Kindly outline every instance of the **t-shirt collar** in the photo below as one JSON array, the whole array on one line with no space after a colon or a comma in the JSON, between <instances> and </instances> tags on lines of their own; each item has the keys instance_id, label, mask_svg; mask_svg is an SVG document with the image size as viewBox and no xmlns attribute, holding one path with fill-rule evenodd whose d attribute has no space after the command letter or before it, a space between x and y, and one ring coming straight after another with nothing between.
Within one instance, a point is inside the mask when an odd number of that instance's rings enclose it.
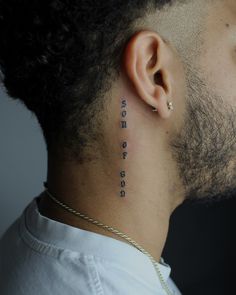
<instances>
[{"instance_id":1,"label":"t-shirt collar","mask_svg":"<svg viewBox=\"0 0 236 295\"><path fill-rule=\"evenodd\" d=\"M118 264L145 280L149 284L156 286L160 284L157 273L154 266L148 256L143 253L133 246L121 241L104 235L74 227L49 218L41 214L38 209L37 201L41 196L41 194L34 198L30 204L25 209L24 214L25 218L24 219L25 225L29 232L39 240L59 248L96 256ZM164 280L167 281L171 271L170 266L164 262L163 257L158 265Z\"/></svg>"}]
</instances>

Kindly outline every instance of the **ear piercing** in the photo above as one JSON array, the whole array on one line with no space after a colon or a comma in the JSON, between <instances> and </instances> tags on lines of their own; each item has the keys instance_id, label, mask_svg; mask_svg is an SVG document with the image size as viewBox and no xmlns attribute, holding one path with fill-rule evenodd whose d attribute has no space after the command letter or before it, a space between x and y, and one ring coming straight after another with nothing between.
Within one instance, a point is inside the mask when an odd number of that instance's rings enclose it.
<instances>
[{"instance_id":1,"label":"ear piercing","mask_svg":"<svg viewBox=\"0 0 236 295\"><path fill-rule=\"evenodd\" d=\"M170 110L174 110L173 103L171 102L167 102L168 109Z\"/></svg>"},{"instance_id":2,"label":"ear piercing","mask_svg":"<svg viewBox=\"0 0 236 295\"><path fill-rule=\"evenodd\" d=\"M167 102L168 109L170 110L174 110L173 103L171 102ZM157 108L153 108L152 110L153 112L157 112Z\"/></svg>"}]
</instances>

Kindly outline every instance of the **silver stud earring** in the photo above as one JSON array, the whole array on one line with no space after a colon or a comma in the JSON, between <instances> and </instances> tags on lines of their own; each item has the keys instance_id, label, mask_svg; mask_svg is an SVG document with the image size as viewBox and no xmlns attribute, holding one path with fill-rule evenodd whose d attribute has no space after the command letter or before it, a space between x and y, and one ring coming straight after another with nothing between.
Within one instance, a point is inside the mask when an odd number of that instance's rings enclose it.
<instances>
[{"instance_id":1,"label":"silver stud earring","mask_svg":"<svg viewBox=\"0 0 236 295\"><path fill-rule=\"evenodd\" d=\"M170 110L174 110L173 103L171 102L167 102L168 109Z\"/></svg>"},{"instance_id":2,"label":"silver stud earring","mask_svg":"<svg viewBox=\"0 0 236 295\"><path fill-rule=\"evenodd\" d=\"M167 102L168 109L170 110L174 110L173 103L171 102ZM155 112L159 111L156 109L158 108L153 107L152 111Z\"/></svg>"}]
</instances>

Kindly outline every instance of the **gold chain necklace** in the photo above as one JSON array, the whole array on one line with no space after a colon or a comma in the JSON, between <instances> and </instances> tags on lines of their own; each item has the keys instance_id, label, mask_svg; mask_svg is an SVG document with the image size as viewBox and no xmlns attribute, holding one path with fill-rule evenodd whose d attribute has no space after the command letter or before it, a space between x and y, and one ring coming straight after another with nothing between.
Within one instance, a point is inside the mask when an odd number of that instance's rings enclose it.
<instances>
[{"instance_id":1,"label":"gold chain necklace","mask_svg":"<svg viewBox=\"0 0 236 295\"><path fill-rule=\"evenodd\" d=\"M158 266L158 262L156 262L154 258L136 242L123 233L117 230L112 227L105 225L102 223L89 217L84 214L80 213L59 200L51 194L48 190L47 184L48 183L44 182L45 191L52 200L63 208L77 216L78 216L102 228L112 232L113 233L125 239L143 253L149 257L154 266L162 286L165 291L167 295L173 295L166 283L164 279Z\"/></svg>"}]
</instances>

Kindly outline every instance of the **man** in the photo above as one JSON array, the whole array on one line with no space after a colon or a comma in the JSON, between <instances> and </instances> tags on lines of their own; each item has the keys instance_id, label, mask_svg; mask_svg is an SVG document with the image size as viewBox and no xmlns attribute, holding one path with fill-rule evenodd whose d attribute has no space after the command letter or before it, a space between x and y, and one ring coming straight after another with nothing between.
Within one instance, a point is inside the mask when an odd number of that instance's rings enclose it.
<instances>
[{"instance_id":1,"label":"man","mask_svg":"<svg viewBox=\"0 0 236 295\"><path fill-rule=\"evenodd\" d=\"M168 294L181 294L170 278L170 268L161 257L167 235L170 215L186 199L210 199L231 196L235 189L236 163L236 107L234 94L236 90L234 79L236 72L236 40L235 36L236 4L235 0L143 1L98 1L54 0L40 1L0 0L0 63L3 75L3 84L11 97L20 99L37 117L44 134L48 152L48 173L44 191L30 203L21 215L2 237L0 272L1 293L5 295L20 294Z\"/></svg>"}]
</instances>

